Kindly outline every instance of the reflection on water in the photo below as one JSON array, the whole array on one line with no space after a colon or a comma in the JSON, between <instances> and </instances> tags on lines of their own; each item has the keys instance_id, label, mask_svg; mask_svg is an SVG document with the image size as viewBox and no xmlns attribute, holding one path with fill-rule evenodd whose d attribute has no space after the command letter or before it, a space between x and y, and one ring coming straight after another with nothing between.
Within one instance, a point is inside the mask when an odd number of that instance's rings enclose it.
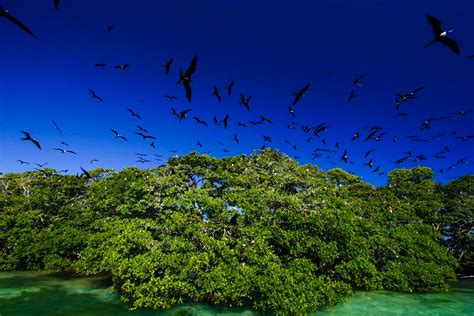
<instances>
[{"instance_id":1,"label":"reflection on water","mask_svg":"<svg viewBox=\"0 0 474 316\"><path fill-rule=\"evenodd\" d=\"M150 311L128 311L127 307L121 303L118 295L109 288L110 280L104 277L77 277L69 275L52 275L42 272L6 272L0 274L0 315L79 315L225 315L257 315L253 311L244 309L213 307L202 304L186 304L164 312ZM446 315L474 315L474 281L464 281L456 284L454 291L449 293L431 294L405 294L389 292L357 292L348 302L340 304L333 308L320 311L318 315Z\"/></svg>"}]
</instances>

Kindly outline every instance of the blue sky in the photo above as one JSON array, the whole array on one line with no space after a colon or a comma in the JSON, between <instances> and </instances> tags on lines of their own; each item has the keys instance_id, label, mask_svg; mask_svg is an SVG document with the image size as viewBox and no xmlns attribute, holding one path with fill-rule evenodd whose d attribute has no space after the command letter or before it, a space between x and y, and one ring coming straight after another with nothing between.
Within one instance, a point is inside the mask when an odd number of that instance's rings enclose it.
<instances>
[{"instance_id":1,"label":"blue sky","mask_svg":"<svg viewBox=\"0 0 474 316\"><path fill-rule=\"evenodd\" d=\"M421 163L436 170L443 169L464 157L472 160L474 139L462 141L448 134L456 130L458 136L474 135L474 113L434 122L429 130L419 131L424 120L474 108L474 60L465 57L474 54L474 1L344 1L340 0L312 1L246 1L206 0L198 1L92 0L74 1L62 0L58 12L50 0L0 0L1 4L39 36L37 41L4 19L0 20L2 74L0 78L0 172L30 171L33 165L19 165L17 159L41 163L48 162L47 167L78 172L80 166L87 169L97 166L118 169L134 165L146 168L156 165L151 154L173 155L168 151L175 149L182 155L193 150L210 151L217 157L249 153L263 145L263 135L271 135L273 142L269 145L293 156L299 156L300 163L313 163L326 170L338 166L362 176L364 180L379 186L386 183L386 174L380 177L365 165L364 152L373 148L374 165L386 172L398 166L392 162L404 156L403 151L413 150L414 155L424 154L428 160ZM439 43L422 48L434 36L425 17L427 13L439 18L459 45L462 55L457 56ZM176 85L180 68L186 69L195 53L199 60L193 79L193 102L186 103L183 87ZM383 127L387 134L381 142L349 141L355 132L374 125ZM286 111L292 100L291 94L302 87L311 81L311 87L301 102L295 106L297 126L296 131L285 128L292 120ZM407 117L395 118L395 92L408 92L420 86L424 87L417 99L402 105L401 111L408 113ZM314 126L324 122L332 127L308 144L300 125ZM470 162L435 176L438 181L445 182L456 176L474 172ZM155 150L135 134L137 123L157 137ZM311 160L311 152L318 147L334 149L330 159ZM180 124L170 113L171 105L177 109L192 108L192 113ZM347 100L355 76L365 75L362 87L356 88L356 98L349 104ZM29 131L43 146L39 151L32 143L20 141L21 130ZM411 142L406 136L413 135L428 138L443 132L447 134L427 143ZM239 103L239 92L252 96L250 113ZM274 124L252 127L247 121L258 120L260 115L270 118ZM212 123L213 115L221 119L228 113L230 125L227 129ZM62 147L61 139L79 155L61 154L51 148ZM146 153L153 163L137 164L135 153ZM174 59L170 74L165 77L161 64L170 58ZM235 81L233 95L227 98L223 87L231 80ZM432 155L447 146L451 149L444 159L435 159ZM211 96L215 84L224 96L220 104ZM129 143L114 138L111 128L127 136ZM192 120L193 115L207 121L210 127L199 126ZM345 148L354 165L339 161ZM106 101L102 103L90 98L89 87ZM55 120L65 133L62 138L54 128L50 120ZM142 120L131 117L127 110L129 106L142 116ZM132 66L126 71L116 70L113 66L126 63ZM166 94L179 96L178 100L171 102L162 97ZM410 161L400 166L408 168L419 164ZM106 63L105 69L94 68L95 63ZM236 128L238 121L247 123L247 128ZM105 32L109 24L116 25L112 32ZM234 133L238 135L240 144L232 142ZM391 142L393 135L398 137L398 143ZM338 141L341 147L338 151L333 145ZM204 145L202 149L195 144L198 140ZM92 167L90 159L99 159Z\"/></svg>"}]
</instances>

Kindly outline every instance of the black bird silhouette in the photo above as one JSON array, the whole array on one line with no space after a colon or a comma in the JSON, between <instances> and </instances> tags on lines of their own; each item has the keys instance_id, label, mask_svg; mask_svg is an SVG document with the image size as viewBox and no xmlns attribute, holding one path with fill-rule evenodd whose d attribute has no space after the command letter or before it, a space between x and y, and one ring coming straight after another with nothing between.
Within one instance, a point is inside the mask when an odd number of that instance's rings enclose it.
<instances>
[{"instance_id":1,"label":"black bird silhouette","mask_svg":"<svg viewBox=\"0 0 474 316\"><path fill-rule=\"evenodd\" d=\"M360 138L360 132L356 132L351 139L351 141L353 141L359 138Z\"/></svg>"},{"instance_id":2,"label":"black bird silhouette","mask_svg":"<svg viewBox=\"0 0 474 316\"><path fill-rule=\"evenodd\" d=\"M22 164L31 164L29 162L21 160L16 160Z\"/></svg>"},{"instance_id":3,"label":"black bird silhouette","mask_svg":"<svg viewBox=\"0 0 474 316\"><path fill-rule=\"evenodd\" d=\"M54 5L57 10L59 8L60 0L54 0Z\"/></svg>"},{"instance_id":4,"label":"black bird silhouette","mask_svg":"<svg viewBox=\"0 0 474 316\"><path fill-rule=\"evenodd\" d=\"M461 116L464 116L470 113L474 112L474 109L469 109L471 110L462 110L455 113L453 113L453 114Z\"/></svg>"},{"instance_id":5,"label":"black bird silhouette","mask_svg":"<svg viewBox=\"0 0 474 316\"><path fill-rule=\"evenodd\" d=\"M178 98L177 96L169 95L164 95L164 97L171 101L178 99Z\"/></svg>"},{"instance_id":6,"label":"black bird silhouette","mask_svg":"<svg viewBox=\"0 0 474 316\"><path fill-rule=\"evenodd\" d=\"M221 103L221 95L219 94L218 87L214 86L213 89L213 93L212 95L216 97L219 103L220 101Z\"/></svg>"},{"instance_id":7,"label":"black bird silhouette","mask_svg":"<svg viewBox=\"0 0 474 316\"><path fill-rule=\"evenodd\" d=\"M363 75L358 75L354 80L353 82L355 86L360 87L362 86L362 80L363 80L365 76Z\"/></svg>"},{"instance_id":8,"label":"black bird silhouette","mask_svg":"<svg viewBox=\"0 0 474 316\"><path fill-rule=\"evenodd\" d=\"M374 149L372 149L370 150L364 153L366 154L364 155L366 159L373 151L374 153Z\"/></svg>"},{"instance_id":9,"label":"black bird silhouette","mask_svg":"<svg viewBox=\"0 0 474 316\"><path fill-rule=\"evenodd\" d=\"M220 121L224 124L224 128L227 128L228 124L229 116L229 114L226 114L226 115L222 121Z\"/></svg>"},{"instance_id":10,"label":"black bird silhouette","mask_svg":"<svg viewBox=\"0 0 474 316\"><path fill-rule=\"evenodd\" d=\"M91 89L87 89L90 91L91 94L91 97L96 99L100 101L100 102L104 102L102 98L101 97L97 95L95 91Z\"/></svg>"},{"instance_id":11,"label":"black bird silhouette","mask_svg":"<svg viewBox=\"0 0 474 316\"><path fill-rule=\"evenodd\" d=\"M127 111L131 113L130 114L133 116L131 117L138 117L136 118L141 119L141 116L136 113L133 109L127 108Z\"/></svg>"},{"instance_id":12,"label":"black bird silhouette","mask_svg":"<svg viewBox=\"0 0 474 316\"><path fill-rule=\"evenodd\" d=\"M108 25L107 28L107 32L111 32L114 28L116 26L112 25Z\"/></svg>"},{"instance_id":13,"label":"black bird silhouette","mask_svg":"<svg viewBox=\"0 0 474 316\"><path fill-rule=\"evenodd\" d=\"M294 119L296 115L296 114L292 107L288 107L288 112Z\"/></svg>"},{"instance_id":14,"label":"black bird silhouette","mask_svg":"<svg viewBox=\"0 0 474 316\"><path fill-rule=\"evenodd\" d=\"M243 122L238 122L238 127L246 127L246 124L242 123Z\"/></svg>"},{"instance_id":15,"label":"black bird silhouette","mask_svg":"<svg viewBox=\"0 0 474 316\"><path fill-rule=\"evenodd\" d=\"M173 115L175 115L178 119L180 124L184 119L185 119L187 115L191 110L192 109L186 109L179 112L178 112L173 108L171 108L172 114Z\"/></svg>"},{"instance_id":16,"label":"black bird silhouette","mask_svg":"<svg viewBox=\"0 0 474 316\"><path fill-rule=\"evenodd\" d=\"M91 161L90 159L90 164L94 164L92 163L97 162L100 160L96 159L92 159Z\"/></svg>"},{"instance_id":17,"label":"black bird silhouette","mask_svg":"<svg viewBox=\"0 0 474 316\"><path fill-rule=\"evenodd\" d=\"M445 45L451 49L454 53L458 55L460 54L460 50L456 42L452 39L448 37L449 32L450 33L454 31L452 30L444 31L441 26L441 21L434 17L430 15L426 14L426 17L429 23L431 24L432 30L434 34L434 39L428 43L424 46L425 48L431 45L436 42L439 42Z\"/></svg>"},{"instance_id":18,"label":"black bird silhouette","mask_svg":"<svg viewBox=\"0 0 474 316\"><path fill-rule=\"evenodd\" d=\"M2 17L8 20L16 25L29 34L35 38L37 38L37 36L31 31L21 22L10 14L9 11L1 6L0 7L0 17Z\"/></svg>"},{"instance_id":19,"label":"black bird silhouette","mask_svg":"<svg viewBox=\"0 0 474 316\"><path fill-rule=\"evenodd\" d=\"M265 143L265 141L268 142L272 142L272 141L271 137L267 135L263 135L263 139Z\"/></svg>"},{"instance_id":20,"label":"black bird silhouette","mask_svg":"<svg viewBox=\"0 0 474 316\"><path fill-rule=\"evenodd\" d=\"M127 138L120 134L115 130L114 129L110 129L110 131L111 131L115 134L115 138L119 138L123 139L123 140L128 142Z\"/></svg>"},{"instance_id":21,"label":"black bird silhouette","mask_svg":"<svg viewBox=\"0 0 474 316\"><path fill-rule=\"evenodd\" d=\"M165 75L168 75L170 71L170 68L173 62L173 58L170 59L164 64L161 65L165 68Z\"/></svg>"},{"instance_id":22,"label":"black bird silhouette","mask_svg":"<svg viewBox=\"0 0 474 316\"><path fill-rule=\"evenodd\" d=\"M403 117L408 116L408 114L404 112L401 112L393 116L396 117Z\"/></svg>"},{"instance_id":23,"label":"black bird silhouette","mask_svg":"<svg viewBox=\"0 0 474 316\"><path fill-rule=\"evenodd\" d=\"M40 168L42 168L47 164L49 163L47 162L46 162L42 164L37 163L33 163L36 165Z\"/></svg>"},{"instance_id":24,"label":"black bird silhouette","mask_svg":"<svg viewBox=\"0 0 474 316\"><path fill-rule=\"evenodd\" d=\"M241 99L240 104L244 106L248 111L250 110L249 106L250 98L251 100L252 96L247 97L247 98L241 93L240 92Z\"/></svg>"},{"instance_id":25,"label":"black bird silhouette","mask_svg":"<svg viewBox=\"0 0 474 316\"><path fill-rule=\"evenodd\" d=\"M348 98L347 101L349 104L355 97L355 91L356 90L352 89Z\"/></svg>"},{"instance_id":26,"label":"black bird silhouette","mask_svg":"<svg viewBox=\"0 0 474 316\"><path fill-rule=\"evenodd\" d=\"M186 96L189 103L191 102L192 96L191 82L192 82L191 78L197 67L197 55L195 55L192 60L190 65L186 71L183 73L180 69L180 76L177 84L178 84L182 83L185 89Z\"/></svg>"},{"instance_id":27,"label":"black bird silhouette","mask_svg":"<svg viewBox=\"0 0 474 316\"><path fill-rule=\"evenodd\" d=\"M91 179L92 177L84 168L80 167L81 171L82 169L82 174L79 176L81 177L85 176L86 178Z\"/></svg>"},{"instance_id":28,"label":"black bird silhouette","mask_svg":"<svg viewBox=\"0 0 474 316\"><path fill-rule=\"evenodd\" d=\"M233 140L238 144L239 144L239 140L237 134L234 134Z\"/></svg>"},{"instance_id":29,"label":"black bird silhouette","mask_svg":"<svg viewBox=\"0 0 474 316\"><path fill-rule=\"evenodd\" d=\"M363 164L366 165L370 168L372 169L373 165L373 159L372 159L368 162Z\"/></svg>"},{"instance_id":30,"label":"black bird silhouette","mask_svg":"<svg viewBox=\"0 0 474 316\"><path fill-rule=\"evenodd\" d=\"M137 128L140 132L149 133L147 129L144 128L139 125L136 125Z\"/></svg>"},{"instance_id":31,"label":"black bird silhouette","mask_svg":"<svg viewBox=\"0 0 474 316\"><path fill-rule=\"evenodd\" d=\"M344 150L344 151L343 155L342 155L340 160L346 162L344 163L348 163L348 157L347 150Z\"/></svg>"},{"instance_id":32,"label":"black bird silhouette","mask_svg":"<svg viewBox=\"0 0 474 316\"><path fill-rule=\"evenodd\" d=\"M130 67L132 67L128 64L121 64L123 65L118 65L113 68L115 69L119 69L125 71Z\"/></svg>"},{"instance_id":33,"label":"black bird silhouette","mask_svg":"<svg viewBox=\"0 0 474 316\"><path fill-rule=\"evenodd\" d=\"M99 68L103 68L101 69L105 68L106 64L104 63L98 63L94 65L96 66L94 67Z\"/></svg>"},{"instance_id":34,"label":"black bird silhouette","mask_svg":"<svg viewBox=\"0 0 474 316\"><path fill-rule=\"evenodd\" d=\"M309 89L310 85L310 83L307 83L303 88L296 92L292 93L293 97L294 95L294 99L292 105L293 106L294 106L299 102L300 102L303 97L305 96L305 92Z\"/></svg>"},{"instance_id":35,"label":"black bird silhouette","mask_svg":"<svg viewBox=\"0 0 474 316\"><path fill-rule=\"evenodd\" d=\"M60 134L62 136L64 136L60 128L57 123L53 120L52 121L52 122L55 128Z\"/></svg>"},{"instance_id":36,"label":"black bird silhouette","mask_svg":"<svg viewBox=\"0 0 474 316\"><path fill-rule=\"evenodd\" d=\"M203 147L202 143L199 141L197 141L197 145L201 148Z\"/></svg>"},{"instance_id":37,"label":"black bird silhouette","mask_svg":"<svg viewBox=\"0 0 474 316\"><path fill-rule=\"evenodd\" d=\"M228 96L230 96L232 92L233 84L234 86L234 81L232 80L226 87L227 92Z\"/></svg>"},{"instance_id":38,"label":"black bird silhouette","mask_svg":"<svg viewBox=\"0 0 474 316\"><path fill-rule=\"evenodd\" d=\"M156 149L155 143L153 140L152 144L151 142L149 146L155 149Z\"/></svg>"},{"instance_id":39,"label":"black bird silhouette","mask_svg":"<svg viewBox=\"0 0 474 316\"><path fill-rule=\"evenodd\" d=\"M59 151L64 154L67 153L69 153L77 155L77 153L71 150L59 148L53 148L53 150L55 150Z\"/></svg>"},{"instance_id":40,"label":"black bird silhouette","mask_svg":"<svg viewBox=\"0 0 474 316\"><path fill-rule=\"evenodd\" d=\"M142 137L144 139L142 140L151 139L156 139L156 137L149 135L144 135L143 133L137 132L133 132L136 134Z\"/></svg>"},{"instance_id":41,"label":"black bird silhouette","mask_svg":"<svg viewBox=\"0 0 474 316\"><path fill-rule=\"evenodd\" d=\"M272 121L264 116L260 116L260 121L264 123L267 123L272 124Z\"/></svg>"},{"instance_id":42,"label":"black bird silhouette","mask_svg":"<svg viewBox=\"0 0 474 316\"><path fill-rule=\"evenodd\" d=\"M209 125L204 121L200 119L197 117L193 117L193 118L196 122L197 124L201 124L207 126Z\"/></svg>"},{"instance_id":43,"label":"black bird silhouette","mask_svg":"<svg viewBox=\"0 0 474 316\"><path fill-rule=\"evenodd\" d=\"M474 138L474 135L469 135L471 136L460 136L455 138L458 139L459 139L463 141L466 141L471 139Z\"/></svg>"},{"instance_id":44,"label":"black bird silhouette","mask_svg":"<svg viewBox=\"0 0 474 316\"><path fill-rule=\"evenodd\" d=\"M30 133L24 131L20 131L25 135L25 137L20 139L23 141L30 141L39 149L41 149L41 146L39 142L31 137Z\"/></svg>"}]
</instances>

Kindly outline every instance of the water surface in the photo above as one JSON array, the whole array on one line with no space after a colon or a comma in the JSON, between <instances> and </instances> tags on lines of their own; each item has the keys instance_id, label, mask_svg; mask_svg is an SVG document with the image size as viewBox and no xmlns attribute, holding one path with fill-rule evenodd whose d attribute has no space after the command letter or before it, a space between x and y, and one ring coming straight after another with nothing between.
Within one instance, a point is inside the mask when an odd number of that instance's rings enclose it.
<instances>
[{"instance_id":1,"label":"water surface","mask_svg":"<svg viewBox=\"0 0 474 316\"><path fill-rule=\"evenodd\" d=\"M25 316L32 315L130 315L235 315L258 315L250 309L227 308L210 306L203 304L185 304L167 311L131 311L120 301L119 296L110 289L110 281L102 277L80 277L68 275L53 275L42 272L5 272L0 274L0 316L17 315ZM320 311L318 315L441 315L474 315L474 281L462 281L455 284L455 291L449 293L429 294L406 294L382 291L374 292L357 291L348 302L340 304L333 308Z\"/></svg>"}]
</instances>

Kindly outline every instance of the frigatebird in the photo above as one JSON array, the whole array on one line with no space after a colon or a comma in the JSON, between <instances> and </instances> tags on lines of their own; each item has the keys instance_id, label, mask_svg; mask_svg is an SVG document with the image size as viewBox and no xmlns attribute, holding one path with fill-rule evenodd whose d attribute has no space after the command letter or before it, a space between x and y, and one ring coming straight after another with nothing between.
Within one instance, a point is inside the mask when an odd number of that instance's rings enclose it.
<instances>
[{"instance_id":1,"label":"frigatebird","mask_svg":"<svg viewBox=\"0 0 474 316\"><path fill-rule=\"evenodd\" d=\"M30 133L24 131L20 131L26 136L23 138L19 138L23 141L30 141L39 149L41 149L41 146L39 142L31 137Z\"/></svg>"},{"instance_id":2,"label":"frigatebird","mask_svg":"<svg viewBox=\"0 0 474 316\"><path fill-rule=\"evenodd\" d=\"M201 124L205 126L208 126L208 124L204 121L200 119L197 117L193 117L194 121L195 120L197 124Z\"/></svg>"},{"instance_id":3,"label":"frigatebird","mask_svg":"<svg viewBox=\"0 0 474 316\"><path fill-rule=\"evenodd\" d=\"M1 6L0 7L0 17L2 17L8 20L16 25L29 34L35 38L37 38L37 36L31 31L21 22L10 14L9 11Z\"/></svg>"},{"instance_id":4,"label":"frigatebird","mask_svg":"<svg viewBox=\"0 0 474 316\"><path fill-rule=\"evenodd\" d=\"M296 114L292 107L288 107L288 112L294 119L296 115Z\"/></svg>"},{"instance_id":5,"label":"frigatebird","mask_svg":"<svg viewBox=\"0 0 474 316\"><path fill-rule=\"evenodd\" d=\"M184 119L185 119L187 115L191 110L192 109L186 109L179 112L178 112L173 108L171 108L172 114L173 115L175 115L178 119L180 124Z\"/></svg>"},{"instance_id":6,"label":"frigatebird","mask_svg":"<svg viewBox=\"0 0 474 316\"><path fill-rule=\"evenodd\" d=\"M133 132L136 134L142 137L144 139L142 140L150 139L154 139L155 141L156 137L149 135L144 135L143 133L139 132Z\"/></svg>"},{"instance_id":7,"label":"frigatebird","mask_svg":"<svg viewBox=\"0 0 474 316\"><path fill-rule=\"evenodd\" d=\"M131 115L133 117L138 117L136 118L141 119L141 116L136 113L133 109L127 108L127 110Z\"/></svg>"},{"instance_id":8,"label":"frigatebird","mask_svg":"<svg viewBox=\"0 0 474 316\"><path fill-rule=\"evenodd\" d=\"M90 164L94 164L92 163L97 162L100 160L96 159L92 159L91 161L90 159Z\"/></svg>"},{"instance_id":9,"label":"frigatebird","mask_svg":"<svg viewBox=\"0 0 474 316\"><path fill-rule=\"evenodd\" d=\"M52 121L52 122L55 128L60 134L62 136L64 136L61 129L60 128L57 123L53 120Z\"/></svg>"},{"instance_id":10,"label":"frigatebird","mask_svg":"<svg viewBox=\"0 0 474 316\"><path fill-rule=\"evenodd\" d=\"M238 144L239 144L239 140L237 134L234 134L233 140Z\"/></svg>"},{"instance_id":11,"label":"frigatebird","mask_svg":"<svg viewBox=\"0 0 474 316\"><path fill-rule=\"evenodd\" d=\"M347 150L344 150L344 151L343 155L342 155L340 160L346 162L344 163L348 163L348 157Z\"/></svg>"},{"instance_id":12,"label":"frigatebird","mask_svg":"<svg viewBox=\"0 0 474 316\"><path fill-rule=\"evenodd\" d=\"M78 177L82 177L85 176L86 178L91 179L92 177L84 168L80 167L81 171L82 169L82 174Z\"/></svg>"},{"instance_id":13,"label":"frigatebird","mask_svg":"<svg viewBox=\"0 0 474 316\"><path fill-rule=\"evenodd\" d=\"M221 102L221 95L219 94L218 87L216 86L213 87L213 92L212 96L215 96L217 98L218 102Z\"/></svg>"},{"instance_id":14,"label":"frigatebird","mask_svg":"<svg viewBox=\"0 0 474 316\"><path fill-rule=\"evenodd\" d=\"M249 105L250 100L252 96L248 96L247 98L243 95L245 94L240 93L241 99L240 104L244 106L248 111L250 110Z\"/></svg>"},{"instance_id":15,"label":"frigatebird","mask_svg":"<svg viewBox=\"0 0 474 316\"><path fill-rule=\"evenodd\" d=\"M104 69L107 64L103 63L98 63L94 65L96 66L94 67Z\"/></svg>"},{"instance_id":16,"label":"frigatebird","mask_svg":"<svg viewBox=\"0 0 474 316\"><path fill-rule=\"evenodd\" d=\"M22 164L31 164L29 162L21 160L16 160Z\"/></svg>"},{"instance_id":17,"label":"frigatebird","mask_svg":"<svg viewBox=\"0 0 474 316\"><path fill-rule=\"evenodd\" d=\"M91 97L96 99L100 101L100 102L104 102L102 98L101 97L97 95L95 91L89 88L90 89L88 89L91 94Z\"/></svg>"},{"instance_id":18,"label":"frigatebird","mask_svg":"<svg viewBox=\"0 0 474 316\"><path fill-rule=\"evenodd\" d=\"M310 83L307 83L304 87L297 91L291 94L294 96L294 100L293 101L292 106L294 106L299 102L300 102L303 97L305 96L305 92L309 89L310 85Z\"/></svg>"},{"instance_id":19,"label":"frigatebird","mask_svg":"<svg viewBox=\"0 0 474 316\"><path fill-rule=\"evenodd\" d=\"M356 90L352 89L348 98L347 101L349 104L355 97L355 91Z\"/></svg>"},{"instance_id":20,"label":"frigatebird","mask_svg":"<svg viewBox=\"0 0 474 316\"><path fill-rule=\"evenodd\" d=\"M118 65L113 68L115 69L119 69L125 71L131 66L128 64L121 64L123 65Z\"/></svg>"},{"instance_id":21,"label":"frigatebird","mask_svg":"<svg viewBox=\"0 0 474 316\"><path fill-rule=\"evenodd\" d=\"M107 32L111 32L114 28L116 26L112 25L107 25Z\"/></svg>"},{"instance_id":22,"label":"frigatebird","mask_svg":"<svg viewBox=\"0 0 474 316\"><path fill-rule=\"evenodd\" d=\"M36 165L40 168L42 168L47 164L49 163L47 162L46 162L42 164L37 163L33 163Z\"/></svg>"},{"instance_id":23,"label":"frigatebird","mask_svg":"<svg viewBox=\"0 0 474 316\"><path fill-rule=\"evenodd\" d=\"M168 75L170 71L171 64L173 63L173 58L170 59L164 64L161 65L165 68L165 75Z\"/></svg>"},{"instance_id":24,"label":"frigatebird","mask_svg":"<svg viewBox=\"0 0 474 316\"><path fill-rule=\"evenodd\" d=\"M156 149L155 143L153 140L153 142L149 144L149 146L155 149Z\"/></svg>"},{"instance_id":25,"label":"frigatebird","mask_svg":"<svg viewBox=\"0 0 474 316\"><path fill-rule=\"evenodd\" d=\"M229 114L226 114L226 116L224 118L221 122L223 123L225 129L226 127L227 129L229 117Z\"/></svg>"},{"instance_id":26,"label":"frigatebird","mask_svg":"<svg viewBox=\"0 0 474 316\"><path fill-rule=\"evenodd\" d=\"M227 92L228 96L230 96L232 92L233 84L234 86L234 81L232 80L226 87Z\"/></svg>"},{"instance_id":27,"label":"frigatebird","mask_svg":"<svg viewBox=\"0 0 474 316\"><path fill-rule=\"evenodd\" d=\"M270 136L266 135L262 135L263 137L264 143L265 141L268 142L272 142L272 140Z\"/></svg>"},{"instance_id":28,"label":"frigatebird","mask_svg":"<svg viewBox=\"0 0 474 316\"><path fill-rule=\"evenodd\" d=\"M177 96L169 95L164 95L164 97L171 101L178 99L178 98Z\"/></svg>"},{"instance_id":29,"label":"frigatebird","mask_svg":"<svg viewBox=\"0 0 474 316\"><path fill-rule=\"evenodd\" d=\"M448 37L448 34L454 31L455 30L452 30L444 31L441 26L441 21L434 17L430 15L426 14L426 17L428 21L431 25L433 33L434 33L434 39L428 43L424 46L425 48L431 45L436 42L439 42L450 48L455 54L460 55L460 50L456 42L452 39Z\"/></svg>"},{"instance_id":30,"label":"frigatebird","mask_svg":"<svg viewBox=\"0 0 474 316\"><path fill-rule=\"evenodd\" d=\"M59 151L64 154L67 153L69 153L77 155L77 153L71 150L60 148L53 148L53 150L55 150Z\"/></svg>"},{"instance_id":31,"label":"frigatebird","mask_svg":"<svg viewBox=\"0 0 474 316\"><path fill-rule=\"evenodd\" d=\"M147 129L144 128L139 125L136 125L137 129L141 132L149 133Z\"/></svg>"},{"instance_id":32,"label":"frigatebird","mask_svg":"<svg viewBox=\"0 0 474 316\"><path fill-rule=\"evenodd\" d=\"M191 82L192 82L191 78L197 67L197 55L195 55L192 60L190 65L187 70L183 73L181 69L180 71L180 75L179 79L177 83L178 84L182 83L185 89L186 96L189 103L191 102L192 96Z\"/></svg>"},{"instance_id":33,"label":"frigatebird","mask_svg":"<svg viewBox=\"0 0 474 316\"><path fill-rule=\"evenodd\" d=\"M111 131L115 134L115 138L120 138L124 140L124 141L128 141L127 138L120 134L115 130L114 129L110 129L110 131Z\"/></svg>"}]
</instances>

